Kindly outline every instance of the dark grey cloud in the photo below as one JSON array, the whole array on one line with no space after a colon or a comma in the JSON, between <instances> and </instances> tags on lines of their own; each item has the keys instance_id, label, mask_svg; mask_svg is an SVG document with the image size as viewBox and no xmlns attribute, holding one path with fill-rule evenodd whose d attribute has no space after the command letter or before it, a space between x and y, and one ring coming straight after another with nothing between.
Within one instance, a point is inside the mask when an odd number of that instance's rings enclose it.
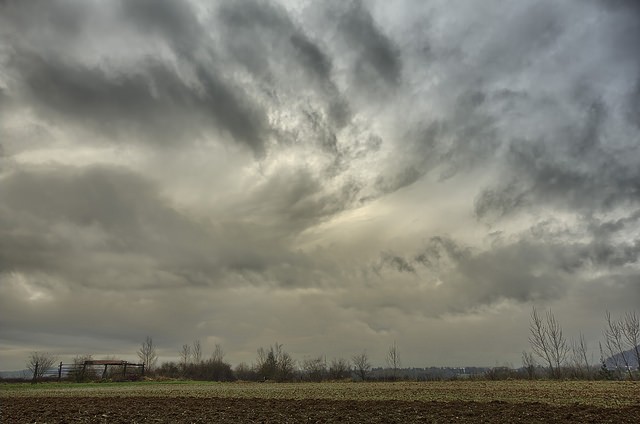
<instances>
[{"instance_id":1,"label":"dark grey cloud","mask_svg":"<svg viewBox=\"0 0 640 424\"><path fill-rule=\"evenodd\" d=\"M3 233L0 258L1 268L6 272L34 272L51 273L73 284L140 289L144 287L188 284L203 285L220 284L219 276L228 269L255 269L258 263L270 263L274 258L269 259L258 250L250 252L259 245L250 231L218 228L201 224L181 214L157 194L157 187L128 170L105 168L74 169L51 167L30 172L18 172L3 180L0 189L4 202L2 211ZM150 265L159 273L157 279L146 281L145 268ZM110 279L93 271L103 267L114 267ZM278 255L275 245L267 256ZM254 242L257 246L249 247Z\"/></svg>"},{"instance_id":2,"label":"dark grey cloud","mask_svg":"<svg viewBox=\"0 0 640 424\"><path fill-rule=\"evenodd\" d=\"M533 301L538 302L553 299L564 296L570 285L567 276L558 271L557 262L554 258L554 248L525 242L518 243L478 254L461 263L454 273L452 283L457 286L455 292L462 292L464 297L470 298L470 304L495 303L503 299L511 299L521 302Z\"/></svg>"},{"instance_id":3,"label":"dark grey cloud","mask_svg":"<svg viewBox=\"0 0 640 424\"><path fill-rule=\"evenodd\" d=\"M554 2L535 2L530 3L523 3L516 11L505 9L505 12L511 15L508 19L501 20L495 30L490 36L490 42L480 47L479 64L487 71L491 71L493 75L483 74L478 75L482 79L493 79L520 71L524 68L531 65L550 49L554 48L560 37L566 29L563 13L563 6ZM477 52L468 52L473 55Z\"/></svg>"},{"instance_id":4,"label":"dark grey cloud","mask_svg":"<svg viewBox=\"0 0 640 424\"><path fill-rule=\"evenodd\" d=\"M638 127L640 127L640 76L636 85L636 89L629 94L627 118Z\"/></svg>"},{"instance_id":5,"label":"dark grey cloud","mask_svg":"<svg viewBox=\"0 0 640 424\"><path fill-rule=\"evenodd\" d=\"M612 54L619 59L625 61L632 61L638 63L640 48L632 41L640 34L640 8L637 3L631 0L614 0L610 1L600 1L600 6L611 12L615 16L617 25L611 29L614 35L611 46ZM629 55L625 53L633 53Z\"/></svg>"},{"instance_id":6,"label":"dark grey cloud","mask_svg":"<svg viewBox=\"0 0 640 424\"><path fill-rule=\"evenodd\" d=\"M246 213L254 217L257 222L267 223L275 228L280 228L286 233L296 232L312 226L317 223L332 217L339 213L352 207L356 203L360 188L355 182L348 181L335 190L328 190L324 187L322 178L314 175L307 169L297 169L293 168L276 173L262 184L257 186L252 195L252 200Z\"/></svg>"},{"instance_id":7,"label":"dark grey cloud","mask_svg":"<svg viewBox=\"0 0 640 424\"><path fill-rule=\"evenodd\" d=\"M91 11L91 2L55 1L50 2L44 1L31 1L25 2L9 0L1 2L0 7L3 13L1 19L4 29L3 34L13 42L26 43L43 36L53 34L57 37L61 37L61 41L68 41L79 34L83 29L87 16ZM20 35L12 29L24 28Z\"/></svg>"},{"instance_id":8,"label":"dark grey cloud","mask_svg":"<svg viewBox=\"0 0 640 424\"><path fill-rule=\"evenodd\" d=\"M203 67L199 68L197 74L203 90L188 85L162 63L153 61L145 63L134 73L110 75L105 69L61 61L54 58L22 53L10 63L23 79L20 99L39 107L43 117L47 120L57 122L71 121L92 127L96 131L111 137L128 140L139 139L151 143L179 144L187 140L192 142L200 137L203 130L219 129L227 132L236 140L247 145L258 153L262 153L264 140L269 135L263 110L255 105L239 90L233 88Z\"/></svg>"},{"instance_id":9,"label":"dark grey cloud","mask_svg":"<svg viewBox=\"0 0 640 424\"><path fill-rule=\"evenodd\" d=\"M614 279L620 277L619 268L637 263L640 252L639 243L619 245L594 242L584 244L541 243L532 239L523 239L517 242L504 244L488 250L474 252L463 248L463 252L447 253L446 249L460 249L460 247L445 247L439 242L432 241L425 251L416 254L410 259L397 254L383 253L380 265L373 266L378 272L383 266L398 273L410 273L420 280L438 282L439 300L448 299L444 304L433 304L423 312L439 316L451 313L465 313L481 307L497 305L505 301L540 304L564 297L575 288L579 281L593 269L597 269ZM447 244L452 244L452 240L447 240ZM386 279L391 279L387 273Z\"/></svg>"},{"instance_id":10,"label":"dark grey cloud","mask_svg":"<svg viewBox=\"0 0 640 424\"><path fill-rule=\"evenodd\" d=\"M325 52L302 32L298 32L291 35L291 43L296 51L296 55L298 62L310 75L315 80L318 87L327 97L327 104L326 108L329 122L339 129L345 126L351 118L351 112L348 102L341 94L332 78L332 64L331 60Z\"/></svg>"},{"instance_id":11,"label":"dark grey cloud","mask_svg":"<svg viewBox=\"0 0 640 424\"><path fill-rule=\"evenodd\" d=\"M476 200L476 213L481 217L493 211L501 215L525 207L536 207L550 204L587 214L598 212L604 212L616 207L637 207L640 190L640 177L632 159L638 156L632 143L627 145L612 147L602 141L603 135L600 128L603 124L605 113L600 105L596 104L584 111L581 125L565 128L550 140L517 140L511 143L506 159L510 169L508 181L496 187L485 190Z\"/></svg>"},{"instance_id":12,"label":"dark grey cloud","mask_svg":"<svg viewBox=\"0 0 640 424\"><path fill-rule=\"evenodd\" d=\"M469 258L471 255L469 248L457 243L449 237L437 236L433 236L428 242L424 248L414 257L414 261L423 265L430 269L437 270L452 263L458 263Z\"/></svg>"},{"instance_id":13,"label":"dark grey cloud","mask_svg":"<svg viewBox=\"0 0 640 424\"><path fill-rule=\"evenodd\" d=\"M214 119L223 128L229 131L236 140L247 143L256 153L261 154L264 149L265 139L268 135L267 121L264 110L252 104L248 99L238 95L238 89L234 90L202 68L198 70L198 75L206 93L205 112L211 112L208 116Z\"/></svg>"},{"instance_id":14,"label":"dark grey cloud","mask_svg":"<svg viewBox=\"0 0 640 424\"><path fill-rule=\"evenodd\" d=\"M16 81L10 96L38 107L44 119L63 124L70 121L90 126L96 131L114 138L176 144L193 141L202 136L203 130L218 129L262 155L269 132L264 111L243 88L225 78L225 71L209 61L212 50L206 51L202 57L195 57L195 53L184 49L196 49L200 43L206 44L202 29L191 11L172 2L154 3L152 7L138 2L125 4L122 13L136 29L168 43L185 66L195 67L196 80L189 82L176 72L176 68L160 59L143 57L134 69L117 69L117 65L106 63L90 64L64 55L56 55L48 51L48 47L67 40L67 32L71 31L73 36L80 37L91 30L79 24L72 28L65 26L56 15L77 22L84 22L91 6L86 6L72 16L66 12L67 3L52 2L31 13L10 3L9 14L18 16L28 28L37 25L38 19L42 19L43 31L51 31L50 39L32 42L18 40L7 64ZM55 17L50 21L44 18L49 14ZM10 27L17 25L7 20ZM121 30L131 30L125 26Z\"/></svg>"},{"instance_id":15,"label":"dark grey cloud","mask_svg":"<svg viewBox=\"0 0 640 424\"><path fill-rule=\"evenodd\" d=\"M326 90L330 96L338 94L335 85L332 81L332 60L315 41L310 38L291 18L285 8L275 3L249 0L234 2L223 2L216 11L217 18L216 23L224 29L224 44L231 54L253 74L260 79L272 79L277 66L281 65L280 61L284 60L287 67L293 65L304 73L309 81L318 83L320 89Z\"/></svg>"},{"instance_id":16,"label":"dark grey cloud","mask_svg":"<svg viewBox=\"0 0 640 424\"><path fill-rule=\"evenodd\" d=\"M297 51L300 63L303 64L310 74L314 75L322 84L326 84L328 90L336 90L331 81L332 64L330 58L314 43L303 33L297 32L292 34L290 40L292 45Z\"/></svg>"},{"instance_id":17,"label":"dark grey cloud","mask_svg":"<svg viewBox=\"0 0 640 424\"><path fill-rule=\"evenodd\" d=\"M404 273L410 273L414 274L415 270L414 266L408 261L404 258L395 254L388 252L383 252L381 255L380 262L373 267L374 271L379 273L380 269L383 267L389 267L399 272Z\"/></svg>"},{"instance_id":18,"label":"dark grey cloud","mask_svg":"<svg viewBox=\"0 0 640 424\"><path fill-rule=\"evenodd\" d=\"M330 16L338 18L338 29L349 47L356 52L356 58L354 64L354 80L368 89L380 82L389 85L394 85L400 82L402 66L399 49L395 46L392 40L382 32L375 22L369 11L361 1L351 1L340 5L338 10L330 10Z\"/></svg>"},{"instance_id":19,"label":"dark grey cloud","mask_svg":"<svg viewBox=\"0 0 640 424\"><path fill-rule=\"evenodd\" d=\"M195 60L195 55L202 45L206 46L208 41L201 25L190 3L179 4L169 0L153 1L144 0L133 2L120 2L122 16L126 19L130 19L137 29L148 32L168 42L177 55L184 59Z\"/></svg>"},{"instance_id":20,"label":"dark grey cloud","mask_svg":"<svg viewBox=\"0 0 640 424\"><path fill-rule=\"evenodd\" d=\"M104 167L75 168L56 166L45 166L14 173L0 182L0 195L4 201L0 214L2 233L0 245L0 272L33 272L50 274L67 281L69 285L94 286L104 290L113 287L135 290L163 287L220 286L234 284L230 274L236 275L240 282L298 287L313 285L315 279L305 275L305 267L315 267L312 261L291 250L289 245L293 234L344 208L352 195L347 187L340 198L316 192L321 186L302 170L293 177L289 174L276 176L252 195L252 206L234 210L234 220L215 223L204 222L182 213L166 198L160 195L158 186L145 178L124 168ZM93 271L103 267L114 267L108 278ZM147 280L149 271L156 276L151 280Z\"/></svg>"},{"instance_id":21,"label":"dark grey cloud","mask_svg":"<svg viewBox=\"0 0 640 424\"><path fill-rule=\"evenodd\" d=\"M437 175L438 180L447 180L462 172L481 166L492 160L503 142L503 135L499 132L500 118L488 112L485 108L490 108L497 100L499 93L489 95L480 90L470 90L459 93L453 104L449 115L443 119L428 116L399 130L402 135L400 143L403 148L402 164L388 173L380 175L375 184L381 193L393 192L410 185L429 174ZM398 169L401 165L405 169Z\"/></svg>"},{"instance_id":22,"label":"dark grey cloud","mask_svg":"<svg viewBox=\"0 0 640 424\"><path fill-rule=\"evenodd\" d=\"M351 118L351 113L348 101L344 98L333 79L333 66L332 59L324 49L293 21L286 10L275 3L248 0L237 2L224 2L217 10L215 24L220 27L223 49L257 79L272 86L282 86L284 92L291 88L306 92L311 88L321 102L319 106L329 123L337 128L344 127Z\"/></svg>"},{"instance_id":23,"label":"dark grey cloud","mask_svg":"<svg viewBox=\"0 0 640 424\"><path fill-rule=\"evenodd\" d=\"M160 199L149 182L124 169L95 168L83 169L49 167L28 172L18 172L2 180L0 188L4 202L2 213L3 229L1 261L3 272L34 271L53 274L68 279L69 283L81 284L94 282L105 285L126 286L128 278L135 279L130 273L137 267L135 258L156 258L161 267L188 268L186 261L195 266L198 249L205 248L201 231L174 211ZM92 272L103 266L115 266L117 276L107 281ZM193 250L187 245L192 242L199 247ZM191 250L192 257L181 255ZM206 261L198 267L207 266Z\"/></svg>"},{"instance_id":24,"label":"dark grey cloud","mask_svg":"<svg viewBox=\"0 0 640 424\"><path fill-rule=\"evenodd\" d=\"M636 211L623 218L613 219L608 219L604 220L591 217L587 220L588 231L597 239L608 240L623 232L632 230L640 220L640 209L636 209Z\"/></svg>"}]
</instances>

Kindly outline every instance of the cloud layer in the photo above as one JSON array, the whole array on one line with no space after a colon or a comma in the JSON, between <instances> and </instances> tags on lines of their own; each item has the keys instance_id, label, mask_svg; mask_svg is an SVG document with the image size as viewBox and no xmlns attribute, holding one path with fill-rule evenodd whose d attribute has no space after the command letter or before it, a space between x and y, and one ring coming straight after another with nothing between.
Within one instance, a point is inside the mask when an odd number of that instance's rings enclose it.
<instances>
[{"instance_id":1,"label":"cloud layer","mask_svg":"<svg viewBox=\"0 0 640 424\"><path fill-rule=\"evenodd\" d=\"M494 365L496 361L516 363L526 346L530 306L554 307L569 333L585 332L594 348L607 310L617 314L640 305L640 149L640 52L635 41L640 31L640 12L634 2L566 1L469 2L286 2L252 0L209 2L55 1L5 1L0 4L0 194L0 368L20 368L30 350L51 350L68 357L84 353L132 357L145 336L153 335L164 359L174 359L181 344L200 338L207 349L221 342L233 363L253 360L257 347L281 342L298 358L317 354L349 357L365 349L380 366L388 346L396 340L406 365Z\"/></svg>"}]
</instances>

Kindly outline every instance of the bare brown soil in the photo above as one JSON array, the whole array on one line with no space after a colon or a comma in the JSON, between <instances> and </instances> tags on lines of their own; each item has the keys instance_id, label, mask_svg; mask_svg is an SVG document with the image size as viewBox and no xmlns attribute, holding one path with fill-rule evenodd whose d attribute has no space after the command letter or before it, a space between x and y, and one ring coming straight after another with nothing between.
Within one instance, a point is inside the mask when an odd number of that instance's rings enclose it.
<instances>
[{"instance_id":1,"label":"bare brown soil","mask_svg":"<svg viewBox=\"0 0 640 424\"><path fill-rule=\"evenodd\" d=\"M114 396L104 397L33 397L1 398L0 419L2 423L234 423L411 423L415 422L430 423L630 423L640 423L640 406L629 406L617 408L607 408L585 405L550 405L542 403L513 403L501 401L483 402L450 401L440 402L377 400L343 401L320 399L289 400L283 399L261 399L174 397Z\"/></svg>"}]
</instances>

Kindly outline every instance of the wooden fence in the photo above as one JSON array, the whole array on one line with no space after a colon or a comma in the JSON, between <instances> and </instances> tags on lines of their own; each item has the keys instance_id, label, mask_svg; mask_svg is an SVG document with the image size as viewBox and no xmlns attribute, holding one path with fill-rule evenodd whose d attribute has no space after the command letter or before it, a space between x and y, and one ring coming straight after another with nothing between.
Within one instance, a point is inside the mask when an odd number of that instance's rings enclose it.
<instances>
[{"instance_id":1,"label":"wooden fence","mask_svg":"<svg viewBox=\"0 0 640 424\"><path fill-rule=\"evenodd\" d=\"M104 379L111 378L124 380L138 378L144 376L145 370L145 363L131 363L126 361L114 360L88 360L81 363L77 363L67 364L60 362L57 367L48 369L43 371L39 369L39 364L36 362L32 380L35 384L39 379L46 380L55 380L60 381L64 379L80 381Z\"/></svg>"}]
</instances>

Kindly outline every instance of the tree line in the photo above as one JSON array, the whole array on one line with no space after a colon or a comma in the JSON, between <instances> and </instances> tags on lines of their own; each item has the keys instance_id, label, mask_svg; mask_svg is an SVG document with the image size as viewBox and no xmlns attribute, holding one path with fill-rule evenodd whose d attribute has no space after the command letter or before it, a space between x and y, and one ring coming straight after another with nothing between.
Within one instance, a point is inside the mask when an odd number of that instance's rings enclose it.
<instances>
[{"instance_id":1,"label":"tree line","mask_svg":"<svg viewBox=\"0 0 640 424\"><path fill-rule=\"evenodd\" d=\"M396 342L389 347L385 357L387 368L372 373L372 365L366 351L348 358L333 358L329 360L323 355L296 361L279 342L266 348L258 347L255 362L249 364L242 362L234 368L225 359L225 353L221 345L216 344L211 355L205 358L200 340L196 340L178 349L178 361L168 361L159 365L156 346L152 338L147 336L137 352L138 359L145 365L146 375L163 378L221 381L320 381L349 379L363 381L374 379L393 380L415 378L416 372L402 374L400 355ZM600 358L599 365L590 360L589 350L582 332L575 338L567 338L562 327L551 310L541 313L534 307L530 315L529 332L530 351L522 351L522 368L496 367L488 369L481 375L467 375L463 373L453 373L450 378L466 377L493 379L516 378L550 378L640 380L640 320L636 311L628 312L621 318L615 319L607 312L605 318L606 327L603 331L603 343L598 344ZM33 352L26 363L34 379L42 378L55 364L55 356L41 352ZM77 356L73 362L79 366L92 356ZM85 373L83 368L82 379L91 379L99 376ZM114 369L109 376L119 376L119 370ZM77 375L72 374L68 377L78 379Z\"/></svg>"},{"instance_id":2,"label":"tree line","mask_svg":"<svg viewBox=\"0 0 640 424\"><path fill-rule=\"evenodd\" d=\"M158 376L172 378L184 378L198 380L230 381L234 380L253 381L272 381L279 382L303 380L313 381L336 380L342 380L354 377L366 380L372 368L366 353L354 356L350 362L343 358L334 358L329 361L323 356L304 359L301 363L297 361L284 348L282 344L277 343L266 348L260 347L257 351L257 355L254 363L250 364L242 362L234 368L224 359L224 351L220 344L215 345L213 353L210 358L202 359L200 341L196 340L190 345L185 343L179 351L179 362L170 361L162 363L159 367L152 368L154 373Z\"/></svg>"}]
</instances>

